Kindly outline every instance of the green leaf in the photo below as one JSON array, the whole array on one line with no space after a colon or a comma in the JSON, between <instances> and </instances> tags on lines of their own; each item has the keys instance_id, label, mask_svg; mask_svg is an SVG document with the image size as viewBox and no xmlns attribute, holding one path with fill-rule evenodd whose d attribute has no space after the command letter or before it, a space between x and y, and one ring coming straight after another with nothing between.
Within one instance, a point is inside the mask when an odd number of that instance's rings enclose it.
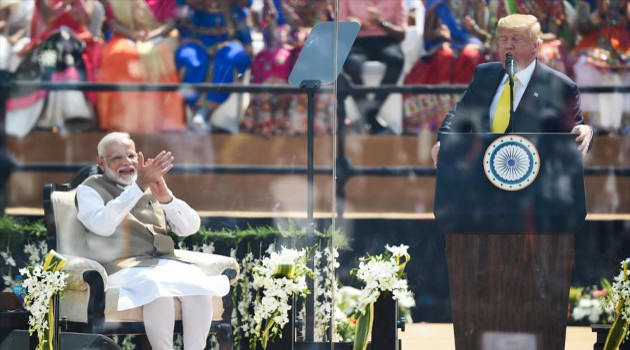
<instances>
[{"instance_id":1,"label":"green leaf","mask_svg":"<svg viewBox=\"0 0 630 350\"><path fill-rule=\"evenodd\" d=\"M609 331L604 348L604 350L614 350L618 349L623 341L628 330L629 324L623 320L621 313L624 307L624 303L622 300L618 305L616 309L616 316L614 321Z\"/></svg>"},{"instance_id":2,"label":"green leaf","mask_svg":"<svg viewBox=\"0 0 630 350\"><path fill-rule=\"evenodd\" d=\"M366 308L364 313L360 316L357 321L357 325L355 331L355 338L353 348L353 350L365 350L368 344L368 340L371 334L372 330L374 315L374 304L370 303Z\"/></svg>"}]
</instances>

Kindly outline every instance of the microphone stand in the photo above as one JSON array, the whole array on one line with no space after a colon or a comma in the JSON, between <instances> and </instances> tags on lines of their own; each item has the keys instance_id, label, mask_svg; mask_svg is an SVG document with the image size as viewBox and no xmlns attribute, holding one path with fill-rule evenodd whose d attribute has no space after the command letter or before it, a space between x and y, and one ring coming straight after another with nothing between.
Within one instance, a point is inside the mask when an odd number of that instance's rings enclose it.
<instances>
[{"instance_id":1,"label":"microphone stand","mask_svg":"<svg viewBox=\"0 0 630 350\"><path fill-rule=\"evenodd\" d=\"M509 74L508 73L509 86L510 92L509 90L510 100L509 112L510 120L509 118L510 129L510 133L513 133L514 113L513 105L514 101L514 82L513 77Z\"/></svg>"}]
</instances>

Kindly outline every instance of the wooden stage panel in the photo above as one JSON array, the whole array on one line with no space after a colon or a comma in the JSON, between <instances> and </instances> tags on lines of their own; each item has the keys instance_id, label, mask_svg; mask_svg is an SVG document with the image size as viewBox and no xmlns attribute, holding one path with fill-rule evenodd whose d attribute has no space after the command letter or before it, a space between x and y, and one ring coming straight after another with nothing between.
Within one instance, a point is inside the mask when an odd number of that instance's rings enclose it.
<instances>
[{"instance_id":1,"label":"wooden stage panel","mask_svg":"<svg viewBox=\"0 0 630 350\"><path fill-rule=\"evenodd\" d=\"M167 176L167 181L176 195L191 203L198 211L231 211L282 212L306 210L306 176L241 175L219 174L173 174ZM306 167L306 137L263 137L245 134L230 135L218 134L167 133L158 135L132 134L138 149L149 155L164 149L173 151L177 164L263 165L267 166ZM409 214L432 213L435 181L432 176L391 177L357 176L350 179L346 185L345 213L392 213ZM356 167L406 166L413 167L431 167L430 150L435 137L350 135L346 139L346 154L351 164ZM50 132L34 132L21 140L11 137L7 139L7 151L18 163L57 162L67 164L95 162L96 144L104 134L96 132L58 134ZM588 213L617 213L630 214L630 177L588 176L585 180ZM9 181L7 207L42 207L42 188L46 182L65 182L71 177L71 173L49 173L15 172ZM597 136L592 152L585 158L585 166L610 167L630 167L630 136ZM329 175L318 175L315 179L315 211L328 212L332 211L333 184ZM335 138L318 136L315 140L315 167L332 167Z\"/></svg>"}]
</instances>

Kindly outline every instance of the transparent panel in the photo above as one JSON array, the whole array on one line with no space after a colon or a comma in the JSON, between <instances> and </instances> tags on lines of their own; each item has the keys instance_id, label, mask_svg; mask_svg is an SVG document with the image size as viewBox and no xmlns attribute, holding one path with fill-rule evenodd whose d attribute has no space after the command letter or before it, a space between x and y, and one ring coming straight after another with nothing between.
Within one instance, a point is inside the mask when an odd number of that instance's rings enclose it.
<instances>
[{"instance_id":1,"label":"transparent panel","mask_svg":"<svg viewBox=\"0 0 630 350\"><path fill-rule=\"evenodd\" d=\"M393 348L399 339L403 348L486 349L521 347L567 349L593 347L604 326L591 329L591 324L611 324L612 310L598 311L584 305L605 304L604 282L620 274L620 262L628 258L630 206L627 170L630 161L627 119L630 97L630 79L618 69L627 65L610 41L603 40L605 30L594 30L588 17L598 12L597 4L550 5L524 1L506 3L499 1L339 1L338 21L357 20L363 24L338 85L340 127L336 152L336 200L338 236L350 244L350 249L339 248L337 301L341 308L338 329L345 331L353 300L367 301L361 293L378 288L377 280L387 286L386 276L401 278L397 273L403 266L412 299L399 298L397 312L381 304L391 299L391 292L382 292L375 303L373 326L379 331L367 340L386 342L380 348ZM516 48L513 52L517 68L512 122L492 134L495 110L502 108L509 119L509 106L499 108L502 92L511 90L500 84L505 74L501 64L515 37L503 38L497 31L498 19L515 12L535 14L541 25L540 41L528 42L531 55L526 61ZM431 153L437 154L438 131L455 105L454 118L445 121L454 135L442 134L437 168ZM616 38L627 38L626 30L614 22L620 17L611 8L608 19ZM591 148L582 156L576 137L592 138ZM403 333L393 321L404 318L408 322ZM398 267L387 274L382 259ZM579 102L576 91L565 75L579 86ZM583 122L592 128L572 129ZM567 23L582 23L572 31ZM404 249L411 257L405 265ZM505 130L512 134L501 140Z\"/></svg>"},{"instance_id":2,"label":"transparent panel","mask_svg":"<svg viewBox=\"0 0 630 350\"><path fill-rule=\"evenodd\" d=\"M353 342L372 342L372 349L419 348L475 348L478 344L509 341L536 348L591 348L605 329L615 314L599 308L605 278L612 283L630 249L630 94L627 18L622 17L624 0L598 7L597 1L533 2L529 1L277 0L0 0L0 212L8 214L0 220L0 254L3 291L15 288L19 268L38 263L51 247L64 254L93 256L112 273L110 249L121 255L116 245L93 231L131 235L130 216L108 216L92 229L77 220L74 189L84 179L41 192L48 183L65 184L86 166L106 165L123 184L136 173L142 189L151 188L154 199L131 193L150 223L143 237L158 246L146 255L168 253L160 207L164 210L175 248L235 258L240 273L206 262L201 270L230 277L232 290L213 309L212 340L244 349L268 344L272 348L351 348ZM495 121L488 116L501 105L503 71L496 62L475 70L480 63L501 61L512 42L540 52L530 71L514 49L517 74L513 123L504 127L523 138L504 139L502 133L489 133ZM536 14L543 30L537 47L523 38L497 36L498 19L513 11ZM542 64L566 75L579 86L582 116L593 132L592 146L582 158L570 130L580 119L570 113L572 85ZM140 170L133 153L105 148L99 159L96 145L110 131L128 132L151 170ZM313 27L322 22L333 24L332 32L308 58L290 85L289 78ZM439 129L455 104L461 104L449 126L465 134L442 135L438 170L433 159ZM199 230L194 216L183 225L173 217L171 195L189 205L200 217ZM78 331L87 316L71 314L73 299L61 300L60 317L67 317L69 331ZM98 207L124 188L88 192ZM305 78L324 80L309 103L308 89L298 87ZM0 314L22 306L3 293ZM142 341L124 335L136 331L120 324L118 343ZM342 26L361 24L356 41ZM107 304L106 317L116 313L116 304ZM117 241L131 250L138 241ZM169 192L155 176L162 171ZM159 155L162 150L173 152L171 159ZM309 106L314 124L309 129ZM348 60L339 58L349 48Z\"/></svg>"},{"instance_id":3,"label":"transparent panel","mask_svg":"<svg viewBox=\"0 0 630 350\"><path fill-rule=\"evenodd\" d=\"M193 279L174 286L184 302L175 301L177 319L190 294L220 294L210 311L207 300L195 307L195 314L212 319L212 340L244 349L269 345L285 348L293 342L317 342L321 348L331 347L330 324L334 266L330 252L334 219L334 163L336 119L335 77L344 61L338 62L335 36L328 37L317 53L329 52L327 61L316 57L317 67L309 70L331 73L309 101L307 91L287 82L312 28L320 22L334 23L336 5L329 1L151 0L22 0L2 2L0 21L2 64L2 193L2 211L10 215L2 229L3 290L11 288L20 267L41 262L42 255L51 247L63 254L80 255L104 266L113 289L117 282L112 276L120 267L126 273L149 267L128 267L142 259L141 265L158 264L156 257L172 258L170 242L181 261L200 263ZM60 314L69 321L69 330L79 331L88 314L71 314L72 299L62 300ZM125 337L133 330L123 323L115 325L119 343L132 341L139 347L142 339ZM107 298L105 323L120 317L116 296ZM52 201L41 197L45 184L68 184L73 188L52 187ZM103 137L114 131L129 133L132 143L123 134L97 147ZM165 275L169 283L186 275L183 270ZM182 347L181 326L176 326L175 346ZM143 322L141 310L135 308L131 319ZM51 229L47 247L43 228L46 223ZM120 284L141 280L122 275ZM121 258L135 257L130 265L119 263ZM145 301L133 301L129 306L146 306ZM213 274L210 283L197 274ZM85 166L98 175L79 172ZM218 263L202 253L215 253ZM79 173L82 177L69 184L69 180ZM312 124L309 128L309 110L312 106ZM136 289L126 295L132 300Z\"/></svg>"}]
</instances>

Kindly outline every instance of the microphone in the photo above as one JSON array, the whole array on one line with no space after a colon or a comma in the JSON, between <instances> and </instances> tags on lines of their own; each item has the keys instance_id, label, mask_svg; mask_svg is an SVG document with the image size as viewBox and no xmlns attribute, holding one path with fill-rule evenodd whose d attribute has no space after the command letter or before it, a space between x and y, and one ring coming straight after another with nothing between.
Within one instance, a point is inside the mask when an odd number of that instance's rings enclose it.
<instances>
[{"instance_id":1,"label":"microphone","mask_svg":"<svg viewBox=\"0 0 630 350\"><path fill-rule=\"evenodd\" d=\"M516 73L516 65L513 59L513 56L510 52L506 53L505 68L511 82L513 80L514 76Z\"/></svg>"}]
</instances>

